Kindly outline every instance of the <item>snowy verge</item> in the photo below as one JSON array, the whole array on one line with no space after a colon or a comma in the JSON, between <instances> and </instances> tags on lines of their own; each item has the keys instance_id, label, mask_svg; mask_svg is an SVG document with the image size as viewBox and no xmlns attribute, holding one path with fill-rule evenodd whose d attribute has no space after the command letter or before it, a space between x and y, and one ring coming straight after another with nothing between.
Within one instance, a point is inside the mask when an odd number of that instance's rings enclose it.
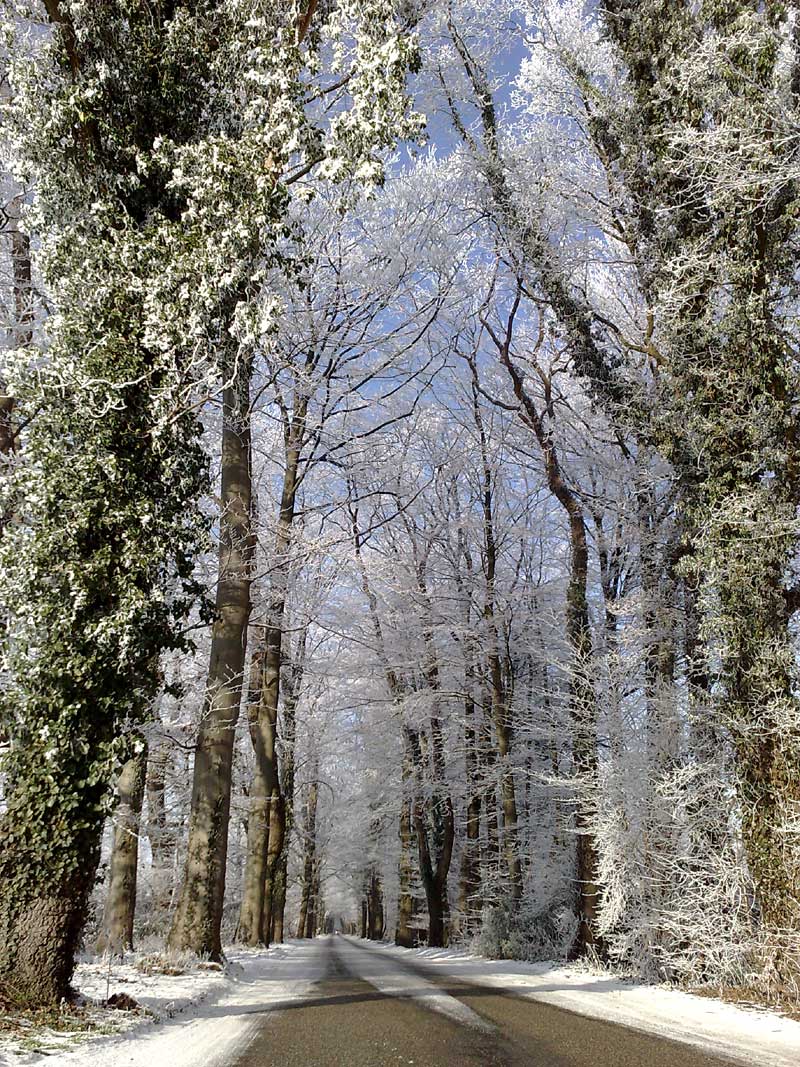
<instances>
[{"instance_id":1,"label":"snowy verge","mask_svg":"<svg viewBox=\"0 0 800 1067\"><path fill-rule=\"evenodd\" d=\"M279 945L267 950L231 950L228 955L229 965L226 973L195 968L182 975L143 974L132 964L112 964L111 969L102 961L78 965L74 985L91 1000L104 1000L109 995L125 993L147 1011L147 1015L91 1008L92 1023L114 1029L114 1033L98 1033L97 1029L61 1035L51 1032L39 1042L47 1051L38 1052L14 1051L12 1041L0 1045L0 1066L5 1067L46 1063L66 1067L152 1067L153 1063L176 1067L213 1067L229 1062L237 1051L244 1048L262 1021L261 1012L278 1010L283 1004L305 996L326 967L319 943L309 941Z\"/></svg>"},{"instance_id":2,"label":"snowy verge","mask_svg":"<svg viewBox=\"0 0 800 1067\"><path fill-rule=\"evenodd\" d=\"M727 1059L763 1067L797 1067L800 1062L800 1023L767 1011L744 1009L714 998L698 996L670 988L625 981L605 972L594 972L575 966L561 966L550 963L530 964L514 961L495 961L463 951L439 949L405 949L361 941L372 954L411 965L433 978L466 982L547 1003L560 1008L702 1048Z\"/></svg>"}]
</instances>

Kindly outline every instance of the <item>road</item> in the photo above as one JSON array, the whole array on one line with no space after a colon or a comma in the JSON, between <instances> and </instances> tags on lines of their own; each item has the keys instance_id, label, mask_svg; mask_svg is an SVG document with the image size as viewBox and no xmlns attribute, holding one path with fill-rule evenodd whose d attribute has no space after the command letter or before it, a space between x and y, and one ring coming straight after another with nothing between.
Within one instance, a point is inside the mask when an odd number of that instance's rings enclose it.
<instances>
[{"instance_id":1,"label":"road","mask_svg":"<svg viewBox=\"0 0 800 1067\"><path fill-rule=\"evenodd\" d=\"M716 1058L694 1048L475 984L434 979L406 963L385 969L378 953L349 939L331 937L325 945L325 974L308 996L267 1011L244 1052L232 1062L232 1067L441 1067L703 1067L721 1067L734 1061Z\"/></svg>"}]
</instances>

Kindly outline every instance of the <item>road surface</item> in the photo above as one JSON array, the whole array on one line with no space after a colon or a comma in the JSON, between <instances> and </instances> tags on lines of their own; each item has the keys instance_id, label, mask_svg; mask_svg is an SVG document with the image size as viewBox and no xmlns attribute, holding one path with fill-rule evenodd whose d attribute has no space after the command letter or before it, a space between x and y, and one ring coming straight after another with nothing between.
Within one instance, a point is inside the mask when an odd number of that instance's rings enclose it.
<instances>
[{"instance_id":1,"label":"road surface","mask_svg":"<svg viewBox=\"0 0 800 1067\"><path fill-rule=\"evenodd\" d=\"M379 953L348 938L327 938L325 975L305 998L283 1004L265 1012L246 1049L232 1062L232 1067L477 1067L723 1067L740 1061L720 1059L690 1047L475 984L432 978L409 964L384 966Z\"/></svg>"}]
</instances>

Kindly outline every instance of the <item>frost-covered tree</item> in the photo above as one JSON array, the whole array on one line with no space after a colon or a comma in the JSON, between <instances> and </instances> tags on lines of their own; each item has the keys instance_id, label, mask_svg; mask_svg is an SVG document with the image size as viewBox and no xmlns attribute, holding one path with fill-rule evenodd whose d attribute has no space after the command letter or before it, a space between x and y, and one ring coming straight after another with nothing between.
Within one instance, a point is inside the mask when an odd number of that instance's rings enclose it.
<instances>
[{"instance_id":1,"label":"frost-covered tree","mask_svg":"<svg viewBox=\"0 0 800 1067\"><path fill-rule=\"evenodd\" d=\"M21 1000L50 1003L65 995L96 864L100 825L121 723L145 716L155 687L157 655L182 640L179 625L194 593L191 570L201 523L196 505L206 470L194 408L204 391L221 383L238 398L256 339L270 332L270 304L251 300L263 287L261 271L278 256L292 167L318 163L326 176L376 180L381 170L374 153L402 131L406 107L404 79L413 43L393 21L391 6L272 4L231 0L151 6L125 0L95 4L48 0L40 6L6 4L8 27L14 38L11 77L14 92L15 166L36 190L26 227L36 233L42 272L56 308L41 358L20 349L4 370L21 414L35 415L24 443L26 460L9 485L20 518L4 545L4 598L17 606L6 658L14 679L3 698L14 741L8 763L8 808L3 818L0 976ZM221 891L193 925L198 947L213 947L215 906ZM331 76L314 92L305 79L326 57ZM216 882L225 864L210 867Z\"/></svg>"},{"instance_id":2,"label":"frost-covered tree","mask_svg":"<svg viewBox=\"0 0 800 1067\"><path fill-rule=\"evenodd\" d=\"M606 107L608 152L625 177L634 247L654 315L661 409L652 432L680 476L682 509L690 528L690 552L680 566L697 582L715 692L712 711L733 740L748 860L764 922L770 928L785 977L795 966L800 923L797 889L800 875L798 770L800 762L795 652L788 621L794 606L787 588L796 551L799 495L796 440L797 162L798 71L796 10L784 4L627 5L608 2L603 7L603 26L625 65L626 96L618 107Z\"/></svg>"},{"instance_id":3,"label":"frost-covered tree","mask_svg":"<svg viewBox=\"0 0 800 1067\"><path fill-rule=\"evenodd\" d=\"M257 5L238 26L240 55L257 65L242 75L248 116L255 115L265 138L259 159L268 161L268 176L261 182L273 211L273 232L260 234L249 255L246 288L260 286L260 297L232 327L234 337L242 330L227 374L229 381L223 437L221 545L216 624L206 700L196 748L191 824L184 884L169 940L170 946L220 956L234 731L240 710L244 672L252 556L249 394L253 355L260 350L269 354L278 315L286 313L267 276L252 273L282 263L290 271L292 258L288 213L292 186L316 168L318 180L341 182L349 178L373 187L383 177L382 152L419 125L409 109L405 81L414 52L413 37L389 0L378 5L349 0L331 6ZM257 756L248 869L248 892L240 923L241 937L252 943L269 939L270 916L264 902L265 884L271 888L281 852L285 820L275 757L275 734L279 697L285 569L303 450L314 430L307 427L308 408L316 388L324 384L330 358L322 341L312 339L300 376L286 396L277 390L284 413L285 471L276 538L277 569L273 575L271 617L267 622L261 666L259 714L252 727ZM234 76L229 92L240 97L242 81ZM306 199L314 190L307 182L298 187Z\"/></svg>"}]
</instances>

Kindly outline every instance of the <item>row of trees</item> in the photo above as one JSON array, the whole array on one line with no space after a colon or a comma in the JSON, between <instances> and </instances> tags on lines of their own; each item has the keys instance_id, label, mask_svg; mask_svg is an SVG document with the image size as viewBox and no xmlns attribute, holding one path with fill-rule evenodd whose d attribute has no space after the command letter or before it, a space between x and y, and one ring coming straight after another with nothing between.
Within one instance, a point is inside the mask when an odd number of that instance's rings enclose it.
<instances>
[{"instance_id":1,"label":"row of trees","mask_svg":"<svg viewBox=\"0 0 800 1067\"><path fill-rule=\"evenodd\" d=\"M6 127L36 249L33 269L11 205L4 469L5 804L0 836L0 986L22 999L54 999L64 992L89 905L113 765L122 766L99 930L101 947L123 951L133 940L137 876L148 895L147 927L176 949L221 956L224 936L258 945L339 921L404 944L475 936L486 952L535 956L600 954L659 977L760 983L762 991L798 992L800 735L795 688L797 139L799 54L795 5L534 2L280 7L231 1L193 4L42 4L49 28L14 9ZM415 107L426 112L435 150L392 161L380 192L362 194L383 175L386 149L420 129L405 92L409 66Z\"/></svg>"}]
</instances>

